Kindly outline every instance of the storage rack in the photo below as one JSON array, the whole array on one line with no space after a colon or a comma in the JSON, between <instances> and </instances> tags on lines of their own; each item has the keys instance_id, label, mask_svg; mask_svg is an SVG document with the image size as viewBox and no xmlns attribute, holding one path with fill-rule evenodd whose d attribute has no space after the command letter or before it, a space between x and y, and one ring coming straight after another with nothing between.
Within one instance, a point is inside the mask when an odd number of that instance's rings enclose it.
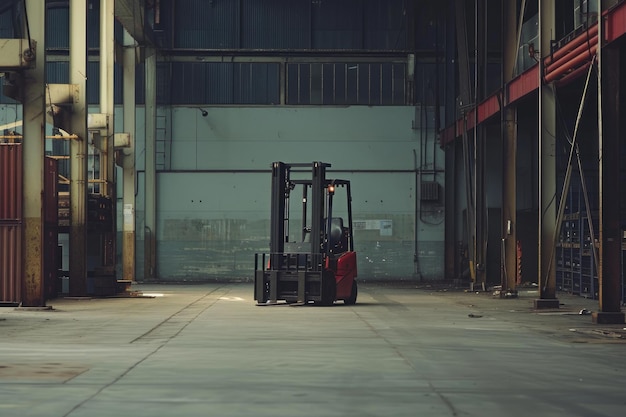
<instances>
[{"instance_id":1,"label":"storage rack","mask_svg":"<svg viewBox=\"0 0 626 417\"><path fill-rule=\"evenodd\" d=\"M598 254L599 247L598 238L598 223L599 215L598 211L587 212L583 196L579 185L571 185L566 202L566 206L561 223L559 238L556 247L555 261L556 265L556 280L557 290L589 298L597 299L599 292L598 273L594 256ZM622 303L626 304L626 276L625 272L626 260L626 238L622 243ZM589 215L593 226L594 236L591 235L589 228Z\"/></svg>"}]
</instances>

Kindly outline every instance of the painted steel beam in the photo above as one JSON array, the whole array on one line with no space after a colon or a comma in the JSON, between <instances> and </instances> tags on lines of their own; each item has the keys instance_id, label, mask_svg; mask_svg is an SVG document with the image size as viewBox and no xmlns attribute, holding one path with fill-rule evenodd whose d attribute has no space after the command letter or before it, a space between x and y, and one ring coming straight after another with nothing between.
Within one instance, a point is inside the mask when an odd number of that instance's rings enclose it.
<instances>
[{"instance_id":1,"label":"painted steel beam","mask_svg":"<svg viewBox=\"0 0 626 417\"><path fill-rule=\"evenodd\" d=\"M554 152L556 140L554 133L556 129L556 97L554 87L539 81L543 76L543 64L547 52L542 52L540 59L537 81L539 88L538 101L539 115L538 132L539 172L538 231L539 235L538 244L538 264L537 279L539 287L539 299L534 300L535 309L550 308L559 308L559 302L556 296L556 266L552 261L554 244L553 239L556 227L556 208L553 202L556 194L556 157ZM539 11L539 45L540 51L550 51L550 35L554 33L555 21L555 1L540 2Z\"/></svg>"},{"instance_id":2,"label":"painted steel beam","mask_svg":"<svg viewBox=\"0 0 626 417\"><path fill-rule=\"evenodd\" d=\"M86 228L87 216L88 168L88 155L87 84L86 80L87 68L87 41L84 35L87 31L87 3L80 0L71 0L70 5L70 83L75 84L79 95L73 100L69 131L78 136L79 140L72 140L70 146L70 177L70 224L69 293L74 296L87 296L87 232Z\"/></svg>"},{"instance_id":3,"label":"painted steel beam","mask_svg":"<svg viewBox=\"0 0 626 417\"><path fill-rule=\"evenodd\" d=\"M111 229L103 233L103 266L108 276L115 277L116 272L116 234L117 230L116 201L116 180L115 175L116 171L114 143L114 114L115 110L114 95L114 63L116 47L114 31L115 17L114 13L115 5L115 0L100 0L100 111L107 116L106 134L103 141L103 152L101 152L101 175L105 181L101 193L110 198L112 204Z\"/></svg>"},{"instance_id":4,"label":"painted steel beam","mask_svg":"<svg viewBox=\"0 0 626 417\"><path fill-rule=\"evenodd\" d=\"M152 280L157 277L156 264L156 161L156 54L156 50L148 50L146 54L144 69L145 73L145 158L145 200L144 259L144 279L148 281Z\"/></svg>"},{"instance_id":5,"label":"painted steel beam","mask_svg":"<svg viewBox=\"0 0 626 417\"><path fill-rule=\"evenodd\" d=\"M621 311L622 279L622 244L623 234L621 222L621 204L620 199L622 186L620 181L621 169L621 121L623 114L620 97L623 82L621 72L620 47L603 47L598 54L598 116L599 181L599 267L598 274L600 311L592 314L592 322L600 324L621 324L625 322L625 314Z\"/></svg>"},{"instance_id":6,"label":"painted steel beam","mask_svg":"<svg viewBox=\"0 0 626 417\"><path fill-rule=\"evenodd\" d=\"M501 277L502 286L501 297L517 295L517 233L516 229L517 221L516 191L517 180L517 109L511 106L501 113L501 131L503 140L502 167L502 266L503 273ZM516 17L516 0L508 0L503 3L503 18L506 23L504 35L505 52L503 70L503 75L505 82L509 81L513 74L517 54Z\"/></svg>"},{"instance_id":7,"label":"painted steel beam","mask_svg":"<svg viewBox=\"0 0 626 417\"><path fill-rule=\"evenodd\" d=\"M36 67L21 74L22 88L22 97L24 117L23 130L24 139L23 144L23 165L28 168L23 170L23 241L24 255L22 260L22 305L29 307L39 307L45 305L44 287L44 220L42 215L44 203L44 160L45 150L44 146L45 126L45 65L37 65ZM26 6L32 38L40 40L35 60L41 64L45 63L45 2L27 1Z\"/></svg>"},{"instance_id":8,"label":"painted steel beam","mask_svg":"<svg viewBox=\"0 0 626 417\"><path fill-rule=\"evenodd\" d=\"M135 196L136 187L135 146L135 119L136 107L135 100L136 52L137 46L131 35L125 30L124 37L123 74L123 116L124 131L129 133L131 145L120 153L123 170L123 239L122 261L123 280L133 282L135 278L136 231L135 210L136 205Z\"/></svg>"},{"instance_id":9,"label":"painted steel beam","mask_svg":"<svg viewBox=\"0 0 626 417\"><path fill-rule=\"evenodd\" d=\"M479 124L488 120L501 110L495 105L502 96L502 91L498 91L472 108L467 112L466 119L458 119L454 124L442 130L439 134L439 140L442 147L462 136L464 128L468 130L474 127L475 122ZM506 84L504 98L501 103L503 107L511 105L539 88L538 63ZM626 35L626 2L622 2L603 13L603 21L604 29L603 38L607 44L613 42ZM562 62L563 70L560 74L562 81L572 81L573 76L579 77L584 75L586 63L584 58L588 57L587 62L592 59L588 52L583 58L579 55L572 56L570 62ZM557 51L543 58L544 65L550 65L573 49L572 45L579 45L582 39L592 41L594 36L597 32L597 28L593 26ZM548 79L552 81L557 81L558 77Z\"/></svg>"}]
</instances>

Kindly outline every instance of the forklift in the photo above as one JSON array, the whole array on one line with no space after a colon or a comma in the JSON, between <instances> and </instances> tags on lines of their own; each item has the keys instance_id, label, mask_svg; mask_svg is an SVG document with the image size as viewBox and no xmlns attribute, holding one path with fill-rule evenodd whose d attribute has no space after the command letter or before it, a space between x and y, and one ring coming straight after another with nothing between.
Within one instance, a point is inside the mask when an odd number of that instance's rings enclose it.
<instances>
[{"instance_id":1,"label":"forklift","mask_svg":"<svg viewBox=\"0 0 626 417\"><path fill-rule=\"evenodd\" d=\"M273 162L272 169L270 236L270 253L255 254L255 284L254 295L257 305L273 305L283 301L289 304L304 305L310 303L328 306L339 300L349 305L355 304L357 297L357 266L353 240L350 181L326 178L326 171L331 165L323 162L301 163ZM301 203L300 217L290 215L292 210L296 212Z\"/></svg>"}]
</instances>

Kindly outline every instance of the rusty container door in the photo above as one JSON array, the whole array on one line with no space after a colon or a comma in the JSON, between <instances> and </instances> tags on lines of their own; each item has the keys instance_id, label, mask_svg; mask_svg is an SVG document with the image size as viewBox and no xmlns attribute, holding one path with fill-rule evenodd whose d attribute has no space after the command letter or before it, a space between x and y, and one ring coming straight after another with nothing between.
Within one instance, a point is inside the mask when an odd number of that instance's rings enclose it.
<instances>
[{"instance_id":1,"label":"rusty container door","mask_svg":"<svg viewBox=\"0 0 626 417\"><path fill-rule=\"evenodd\" d=\"M21 297L22 251L23 227L22 223L23 215L23 197L22 192L23 186L22 153L22 146L18 143L0 143L0 303L5 304L20 303Z\"/></svg>"},{"instance_id":2,"label":"rusty container door","mask_svg":"<svg viewBox=\"0 0 626 417\"><path fill-rule=\"evenodd\" d=\"M45 174L44 181L44 211L43 215L44 219L44 258L43 262L44 272L44 296L46 300L56 298L60 290L60 284L58 274L59 265L58 261L58 162L55 158L46 157L44 163Z\"/></svg>"}]
</instances>

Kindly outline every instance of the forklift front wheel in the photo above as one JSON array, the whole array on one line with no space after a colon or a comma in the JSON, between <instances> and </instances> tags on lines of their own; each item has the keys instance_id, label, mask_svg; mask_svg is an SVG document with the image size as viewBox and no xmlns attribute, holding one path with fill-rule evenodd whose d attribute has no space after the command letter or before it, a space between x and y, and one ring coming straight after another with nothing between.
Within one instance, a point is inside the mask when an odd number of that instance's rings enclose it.
<instances>
[{"instance_id":1,"label":"forklift front wheel","mask_svg":"<svg viewBox=\"0 0 626 417\"><path fill-rule=\"evenodd\" d=\"M351 289L351 293L349 297L343 300L346 305L352 305L356 304L357 297L358 293L357 285L356 281L353 281Z\"/></svg>"}]
</instances>

